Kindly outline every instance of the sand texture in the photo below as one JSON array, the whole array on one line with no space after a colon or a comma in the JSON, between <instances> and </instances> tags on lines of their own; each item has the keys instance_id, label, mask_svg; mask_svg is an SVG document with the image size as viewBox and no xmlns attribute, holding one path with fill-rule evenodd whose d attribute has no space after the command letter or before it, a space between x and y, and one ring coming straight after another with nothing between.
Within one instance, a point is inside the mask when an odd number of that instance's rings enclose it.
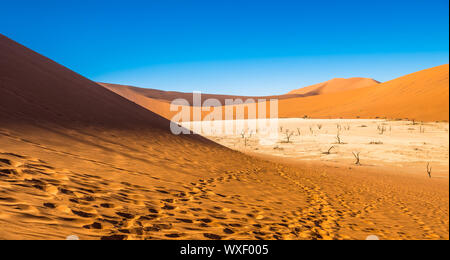
<instances>
[{"instance_id":1,"label":"sand texture","mask_svg":"<svg viewBox=\"0 0 450 260\"><path fill-rule=\"evenodd\" d=\"M382 239L449 239L449 200L448 174L437 178L380 171L375 174L366 167L296 164L279 157L271 158L258 157L233 150L199 135L174 136L169 130L169 121L157 114L0 35L0 239L63 239L74 234L81 239L362 239L375 234ZM444 67L435 72L437 78L446 71Z\"/></svg>"}]
</instances>

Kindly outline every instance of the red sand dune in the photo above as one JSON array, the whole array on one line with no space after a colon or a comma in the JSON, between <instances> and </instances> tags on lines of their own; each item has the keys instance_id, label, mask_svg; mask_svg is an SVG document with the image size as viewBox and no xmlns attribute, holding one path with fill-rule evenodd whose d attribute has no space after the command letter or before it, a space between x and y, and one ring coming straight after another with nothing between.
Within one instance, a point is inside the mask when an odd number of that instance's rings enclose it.
<instances>
[{"instance_id":1,"label":"red sand dune","mask_svg":"<svg viewBox=\"0 0 450 260\"><path fill-rule=\"evenodd\" d=\"M371 118L410 119L425 121L448 121L449 117L449 65L448 64L413 73L375 86L367 87L338 93L285 100L280 101L280 117L302 117L306 115L310 117L319 118Z\"/></svg>"},{"instance_id":2,"label":"red sand dune","mask_svg":"<svg viewBox=\"0 0 450 260\"><path fill-rule=\"evenodd\" d=\"M345 91L361 88L372 86L376 86L379 82L372 79L366 78L360 78L354 77L356 78L343 79L345 78L337 78L321 83L302 88L294 90L287 94L298 94L310 96L314 95L318 95L327 94Z\"/></svg>"},{"instance_id":3,"label":"red sand dune","mask_svg":"<svg viewBox=\"0 0 450 260\"><path fill-rule=\"evenodd\" d=\"M171 102L175 99L180 98L187 100L193 106L193 93L189 93L172 91L165 91L153 89L149 89L123 85L106 83L97 83L111 90L112 91L124 96L133 97L141 96L155 100L166 102ZM307 96L302 94L292 94L269 96L247 96L225 95L202 93L202 102L208 99L213 98L218 100L224 105L226 99L241 99L243 100L252 99L256 101L259 99L277 99L281 100L291 98Z\"/></svg>"},{"instance_id":4,"label":"red sand dune","mask_svg":"<svg viewBox=\"0 0 450 260\"><path fill-rule=\"evenodd\" d=\"M73 125L78 126L86 125L108 127L122 129L143 127L167 131L168 122L161 117L109 91L97 84L50 60L0 35L0 122L3 126L11 124L30 123L43 125L49 123L67 126Z\"/></svg>"},{"instance_id":5,"label":"red sand dune","mask_svg":"<svg viewBox=\"0 0 450 260\"><path fill-rule=\"evenodd\" d=\"M294 117L301 118L306 116L314 118L376 118L403 119L412 119L424 121L448 121L449 115L449 79L449 65L444 65L414 73L380 84L371 79L358 78L346 79L336 79L291 92L302 96L296 97L292 94L279 96L279 118L290 118ZM154 93L165 93L152 90L147 90L134 87L106 84L102 85L144 107L161 115L166 118L171 119L176 113L169 110L169 101L178 98L185 98L191 102L192 94L186 93L172 92L162 95ZM208 98L218 98L223 102L225 96L209 95L203 95ZM210 112L202 112L202 117L206 116ZM242 97L226 96L226 98L244 98ZM266 98L278 98L276 96Z\"/></svg>"},{"instance_id":6,"label":"red sand dune","mask_svg":"<svg viewBox=\"0 0 450 260\"><path fill-rule=\"evenodd\" d=\"M75 234L84 239L110 238L114 239L175 238L188 238L205 239L223 237L252 238L251 234L244 236L223 233L223 229L197 228L197 232L186 232L187 228L199 225L208 215L185 215L190 208L198 208L197 200L210 197L216 203L204 202L201 210L214 212L214 207L225 207L226 201L235 200L226 194L232 189L224 188L229 174L253 174L257 167L266 167L275 169L273 165L228 149L197 135L171 135L168 120L114 93L68 69L5 37L0 34L0 227L0 239L59 239ZM253 201L262 195L250 195L249 201ZM213 192L218 185L221 197ZM233 186L245 190L246 184ZM198 180L212 180L204 184ZM216 215L225 215L219 210Z\"/></svg>"}]
</instances>

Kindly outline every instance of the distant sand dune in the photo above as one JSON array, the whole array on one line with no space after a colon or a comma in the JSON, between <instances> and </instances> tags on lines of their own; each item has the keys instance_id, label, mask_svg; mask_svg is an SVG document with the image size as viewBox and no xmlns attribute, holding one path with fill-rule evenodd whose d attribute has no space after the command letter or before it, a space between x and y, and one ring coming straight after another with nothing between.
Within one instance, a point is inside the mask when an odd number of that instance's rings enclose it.
<instances>
[{"instance_id":1,"label":"distant sand dune","mask_svg":"<svg viewBox=\"0 0 450 260\"><path fill-rule=\"evenodd\" d=\"M325 82L306 87L291 91L287 94L298 94L310 96L315 95L329 94L334 93L356 89L367 87L376 87L379 82L372 79L364 78L353 78L345 79L341 78L337 78Z\"/></svg>"},{"instance_id":2,"label":"distant sand dune","mask_svg":"<svg viewBox=\"0 0 450 260\"><path fill-rule=\"evenodd\" d=\"M153 89L149 89L130 86L114 84L106 83L97 83L119 94L124 93L125 95L142 96L152 99L165 102L171 102L175 99L180 98L187 100L192 106L193 102L192 93L188 93L171 91L165 91ZM247 96L225 95L202 93L202 102L208 99L214 98L218 100L224 105L226 99L241 99L245 100L249 99L253 99L256 101L259 99L284 99L307 96L309 95L304 94L290 94L270 96Z\"/></svg>"},{"instance_id":3,"label":"distant sand dune","mask_svg":"<svg viewBox=\"0 0 450 260\"><path fill-rule=\"evenodd\" d=\"M381 84L371 79L360 78L342 79L336 79L290 92L288 95L276 96L266 98L279 98L279 118L301 118L305 117L316 118L375 118L406 119L422 121L449 121L449 64L413 73ZM186 98L189 102L192 98L192 94L186 93L172 92L163 96L154 94L155 90L148 90L125 86L104 84L109 89L150 110L155 112L168 119L172 119L177 112L170 112L170 101L177 98ZM224 96L206 95L205 97L223 100ZM210 112L202 112L203 119ZM223 118L226 117L223 109ZM225 96L230 98L234 96ZM294 96L296 93L299 97Z\"/></svg>"},{"instance_id":4,"label":"distant sand dune","mask_svg":"<svg viewBox=\"0 0 450 260\"><path fill-rule=\"evenodd\" d=\"M413 73L378 85L375 87L367 87L333 94L283 100L280 103L280 117L301 117L305 115L310 117L325 118L373 118L377 117L381 118L400 119L412 119L424 121L448 121L449 117L449 64L444 65Z\"/></svg>"}]
</instances>

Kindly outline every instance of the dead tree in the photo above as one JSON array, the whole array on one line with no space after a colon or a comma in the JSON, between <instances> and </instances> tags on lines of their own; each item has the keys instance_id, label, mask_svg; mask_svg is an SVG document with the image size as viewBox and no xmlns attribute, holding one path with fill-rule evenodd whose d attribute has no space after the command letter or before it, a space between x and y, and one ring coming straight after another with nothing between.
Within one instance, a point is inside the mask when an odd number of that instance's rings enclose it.
<instances>
[{"instance_id":1,"label":"dead tree","mask_svg":"<svg viewBox=\"0 0 450 260\"><path fill-rule=\"evenodd\" d=\"M427 171L429 178L432 178L431 174L432 170L432 166L431 168L429 161L427 164Z\"/></svg>"},{"instance_id":2,"label":"dead tree","mask_svg":"<svg viewBox=\"0 0 450 260\"><path fill-rule=\"evenodd\" d=\"M293 132L289 132L288 128L285 133L286 137L286 142L289 143L290 143L290 140L294 133Z\"/></svg>"},{"instance_id":3,"label":"dead tree","mask_svg":"<svg viewBox=\"0 0 450 260\"><path fill-rule=\"evenodd\" d=\"M340 132L337 132L336 138L337 142L337 144L342 144L342 141L340 137Z\"/></svg>"},{"instance_id":4,"label":"dead tree","mask_svg":"<svg viewBox=\"0 0 450 260\"><path fill-rule=\"evenodd\" d=\"M356 160L355 165L361 166L359 165L361 165L360 160L360 152L352 152Z\"/></svg>"},{"instance_id":5,"label":"dead tree","mask_svg":"<svg viewBox=\"0 0 450 260\"><path fill-rule=\"evenodd\" d=\"M425 128L422 126L420 126L420 133L425 133Z\"/></svg>"},{"instance_id":6,"label":"dead tree","mask_svg":"<svg viewBox=\"0 0 450 260\"><path fill-rule=\"evenodd\" d=\"M386 128L387 127L383 126L378 125L377 129L378 129L380 135L383 135L386 130Z\"/></svg>"},{"instance_id":7,"label":"dead tree","mask_svg":"<svg viewBox=\"0 0 450 260\"><path fill-rule=\"evenodd\" d=\"M241 135L242 139L246 138L245 137L246 131L244 130L242 130Z\"/></svg>"},{"instance_id":8,"label":"dead tree","mask_svg":"<svg viewBox=\"0 0 450 260\"><path fill-rule=\"evenodd\" d=\"M335 148L336 147L332 146L327 150L329 151L322 153L327 155L331 154L331 150Z\"/></svg>"}]
</instances>

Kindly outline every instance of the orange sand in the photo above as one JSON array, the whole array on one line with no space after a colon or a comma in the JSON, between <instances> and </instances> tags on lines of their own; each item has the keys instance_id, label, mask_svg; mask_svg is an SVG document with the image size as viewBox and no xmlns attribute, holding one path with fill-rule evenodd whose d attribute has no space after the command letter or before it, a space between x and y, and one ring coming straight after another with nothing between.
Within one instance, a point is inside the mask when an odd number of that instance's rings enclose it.
<instances>
[{"instance_id":1,"label":"orange sand","mask_svg":"<svg viewBox=\"0 0 450 260\"><path fill-rule=\"evenodd\" d=\"M280 117L302 117L307 114L309 117L324 118L370 118L411 119L423 121L448 121L449 117L449 64L439 66L414 73L380 84L375 87L369 87L332 94L285 100L280 101Z\"/></svg>"},{"instance_id":2,"label":"orange sand","mask_svg":"<svg viewBox=\"0 0 450 260\"><path fill-rule=\"evenodd\" d=\"M341 78L337 78L325 82L306 87L291 91L289 94L299 94L311 96L314 95L318 95L335 93L345 91L367 87L371 86L374 87L380 83L372 79L364 78L353 78L345 79Z\"/></svg>"},{"instance_id":3,"label":"orange sand","mask_svg":"<svg viewBox=\"0 0 450 260\"><path fill-rule=\"evenodd\" d=\"M0 35L0 239L63 239L71 234L84 239L363 239L374 234L383 239L449 239L448 208L448 179L431 179L386 173L371 173L362 169L336 169L323 166L312 167L256 158L233 151L198 136L173 136L168 129L168 121L87 79Z\"/></svg>"},{"instance_id":4,"label":"orange sand","mask_svg":"<svg viewBox=\"0 0 450 260\"><path fill-rule=\"evenodd\" d=\"M449 121L449 65L447 64L408 75L380 84L370 79L355 78L351 79L336 79L292 92L288 95L279 96L279 118L302 118L306 116L312 118L373 118L406 119L421 121ZM162 99L154 95L142 95L146 90L137 88L117 85L106 85L109 89L150 110L155 112L168 119L172 118L178 112L170 112L169 102L176 98L186 98L189 102L193 95L188 93L167 95ZM208 95L207 98L216 98L223 100L223 96ZM301 94L300 97L292 97L293 93ZM203 112L202 117L206 116L210 112ZM233 98L231 95L226 98ZM277 96L265 98L269 99Z\"/></svg>"}]
</instances>

